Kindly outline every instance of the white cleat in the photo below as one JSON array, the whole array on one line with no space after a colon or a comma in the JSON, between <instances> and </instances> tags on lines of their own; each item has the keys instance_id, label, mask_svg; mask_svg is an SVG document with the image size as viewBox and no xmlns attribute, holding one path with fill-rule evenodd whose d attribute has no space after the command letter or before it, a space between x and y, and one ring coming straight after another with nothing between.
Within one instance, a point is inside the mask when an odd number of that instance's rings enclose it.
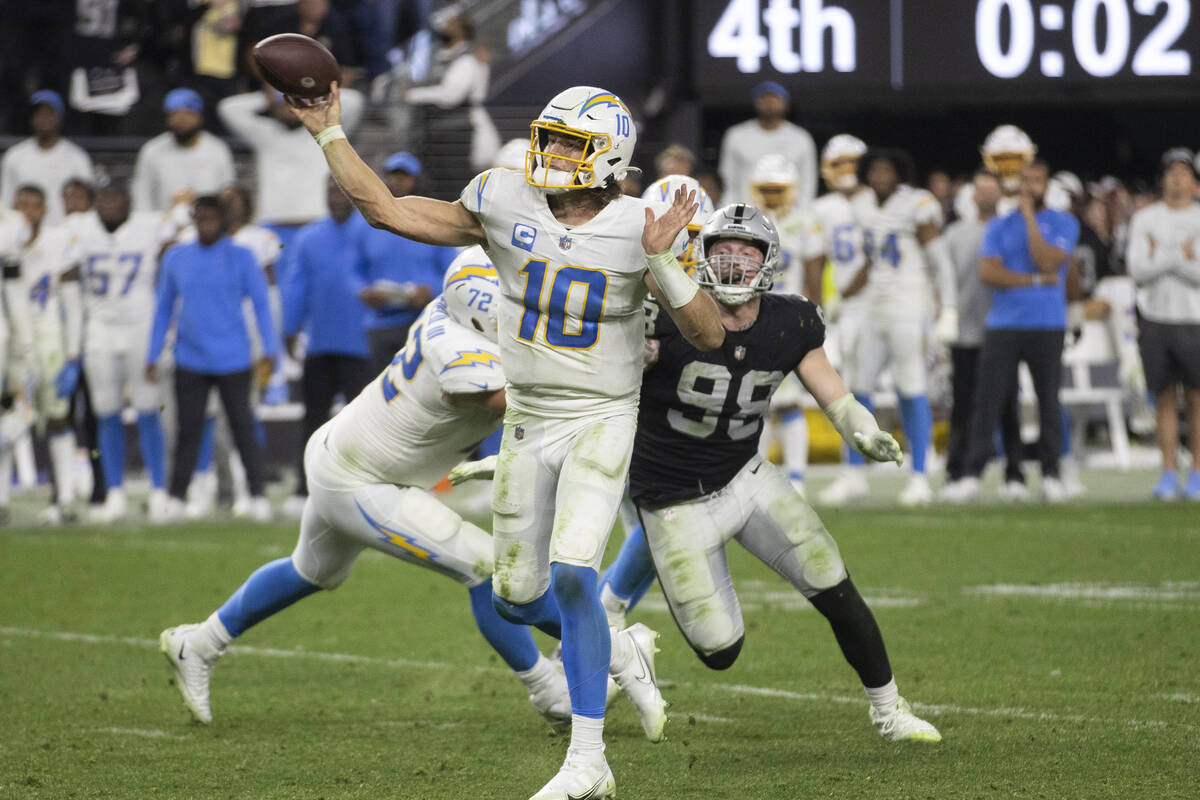
<instances>
[{"instance_id":1,"label":"white cleat","mask_svg":"<svg viewBox=\"0 0 1200 800\"><path fill-rule=\"evenodd\" d=\"M249 516L255 523L268 523L272 521L273 514L273 510L268 499L264 496L250 498L249 509Z\"/></svg>"},{"instance_id":2,"label":"white cleat","mask_svg":"<svg viewBox=\"0 0 1200 800\"><path fill-rule=\"evenodd\" d=\"M123 520L127 513L127 504L124 492L121 488L113 488L108 490L105 502L102 506L90 510L88 517L90 522L97 524L111 524Z\"/></svg>"},{"instance_id":3,"label":"white cleat","mask_svg":"<svg viewBox=\"0 0 1200 800\"><path fill-rule=\"evenodd\" d=\"M817 499L819 504L831 506L842 506L853 500L866 497L869 490L867 479L863 468L852 468L845 471L840 475L827 487L817 494Z\"/></svg>"},{"instance_id":4,"label":"white cleat","mask_svg":"<svg viewBox=\"0 0 1200 800\"><path fill-rule=\"evenodd\" d=\"M941 742L942 737L934 726L913 714L909 703L900 697L894 706L886 712L880 712L874 706L870 706L869 717L881 736L889 741Z\"/></svg>"},{"instance_id":5,"label":"white cleat","mask_svg":"<svg viewBox=\"0 0 1200 800\"><path fill-rule=\"evenodd\" d=\"M200 624L187 624L165 630L160 634L159 647L173 670L176 685L181 693L184 703L191 713L194 719L207 725L212 719L209 697L209 687L212 671L217 659L204 659L189 642L191 632L200 628Z\"/></svg>"},{"instance_id":6,"label":"white cleat","mask_svg":"<svg viewBox=\"0 0 1200 800\"><path fill-rule=\"evenodd\" d=\"M1064 485L1058 478L1052 477L1047 477L1042 479L1042 491L1045 502L1049 504L1061 504L1066 502L1068 498L1067 491Z\"/></svg>"},{"instance_id":7,"label":"white cleat","mask_svg":"<svg viewBox=\"0 0 1200 800\"><path fill-rule=\"evenodd\" d=\"M980 490L980 480L975 477L964 477L943 487L939 494L939 499L943 502L951 504L964 504L977 501Z\"/></svg>"},{"instance_id":8,"label":"white cleat","mask_svg":"<svg viewBox=\"0 0 1200 800\"><path fill-rule=\"evenodd\" d=\"M186 519L195 520L207 518L212 514L215 506L218 487L215 471L209 471L195 474L188 489L188 497L186 505Z\"/></svg>"},{"instance_id":9,"label":"white cleat","mask_svg":"<svg viewBox=\"0 0 1200 800\"><path fill-rule=\"evenodd\" d=\"M181 500L168 496L165 505L161 522L163 524L177 524L193 518L190 515L191 505L186 506Z\"/></svg>"},{"instance_id":10,"label":"white cleat","mask_svg":"<svg viewBox=\"0 0 1200 800\"><path fill-rule=\"evenodd\" d=\"M572 716L571 701L564 671L560 662L555 662L554 666L547 678L531 688L529 698L532 705L553 727L570 726Z\"/></svg>"},{"instance_id":11,"label":"white cleat","mask_svg":"<svg viewBox=\"0 0 1200 800\"><path fill-rule=\"evenodd\" d=\"M281 513L284 518L291 520L299 520L302 518L305 506L307 502L307 497L300 495L292 495L285 500L281 509Z\"/></svg>"},{"instance_id":12,"label":"white cleat","mask_svg":"<svg viewBox=\"0 0 1200 800\"><path fill-rule=\"evenodd\" d=\"M619 688L627 695L637 710L646 737L653 743L665 740L666 704L657 686L654 668L655 641L658 637L657 633L641 623L637 623L613 635L614 639L623 638L631 656L623 667L610 666L611 674Z\"/></svg>"},{"instance_id":13,"label":"white cleat","mask_svg":"<svg viewBox=\"0 0 1200 800\"><path fill-rule=\"evenodd\" d=\"M1006 503L1019 504L1029 503L1030 498L1029 492L1024 482L1015 480L1009 480L1002 484L998 490L999 498Z\"/></svg>"},{"instance_id":14,"label":"white cleat","mask_svg":"<svg viewBox=\"0 0 1200 800\"><path fill-rule=\"evenodd\" d=\"M898 497L899 504L906 507L920 507L927 506L933 501L933 493L926 475L921 473L914 473Z\"/></svg>"},{"instance_id":15,"label":"white cleat","mask_svg":"<svg viewBox=\"0 0 1200 800\"><path fill-rule=\"evenodd\" d=\"M67 524L73 524L78 521L77 515L73 508L56 505L50 505L38 513L38 523L45 526L55 527Z\"/></svg>"},{"instance_id":16,"label":"white cleat","mask_svg":"<svg viewBox=\"0 0 1200 800\"><path fill-rule=\"evenodd\" d=\"M566 758L558 773L529 800L603 800L615 797L615 781L610 768L602 754L590 757L585 757L569 749Z\"/></svg>"},{"instance_id":17,"label":"white cleat","mask_svg":"<svg viewBox=\"0 0 1200 800\"><path fill-rule=\"evenodd\" d=\"M169 516L170 499L165 490L161 489L152 489L148 503L148 519L151 524L163 524L170 521ZM183 515L183 507L179 506L179 513Z\"/></svg>"}]
</instances>

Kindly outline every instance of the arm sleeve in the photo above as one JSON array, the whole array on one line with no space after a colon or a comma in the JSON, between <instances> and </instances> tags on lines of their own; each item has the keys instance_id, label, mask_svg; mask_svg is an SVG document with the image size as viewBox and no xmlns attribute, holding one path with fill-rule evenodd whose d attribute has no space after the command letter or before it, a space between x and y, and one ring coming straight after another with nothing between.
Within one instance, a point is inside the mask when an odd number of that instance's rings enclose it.
<instances>
[{"instance_id":1,"label":"arm sleeve","mask_svg":"<svg viewBox=\"0 0 1200 800\"><path fill-rule=\"evenodd\" d=\"M147 363L155 363L159 360L174 310L176 295L174 280L174 271L177 257L175 252L169 252L162 261L156 295L155 313L147 355Z\"/></svg>"},{"instance_id":2,"label":"arm sleeve","mask_svg":"<svg viewBox=\"0 0 1200 800\"><path fill-rule=\"evenodd\" d=\"M494 169L481 173L471 180L462 191L459 198L463 205L482 222L486 213L485 208L489 206L498 180L499 171ZM518 238L514 230L514 241Z\"/></svg>"},{"instance_id":3,"label":"arm sleeve","mask_svg":"<svg viewBox=\"0 0 1200 800\"><path fill-rule=\"evenodd\" d=\"M245 293L251 299L262 344L264 356L275 358L279 352L279 344L270 304L266 279L253 256L249 251L242 249L239 259Z\"/></svg>"},{"instance_id":4,"label":"arm sleeve","mask_svg":"<svg viewBox=\"0 0 1200 800\"><path fill-rule=\"evenodd\" d=\"M217 112L224 125L233 133L254 147L269 146L279 131L278 123L259 114L265 107L266 100L261 93L246 93L225 98L217 104Z\"/></svg>"},{"instance_id":5,"label":"arm sleeve","mask_svg":"<svg viewBox=\"0 0 1200 800\"><path fill-rule=\"evenodd\" d=\"M406 100L411 103L435 105L443 109L449 109L461 105L467 101L475 79L475 58L470 52L460 56L453 61L439 84L413 88L406 93Z\"/></svg>"}]
</instances>

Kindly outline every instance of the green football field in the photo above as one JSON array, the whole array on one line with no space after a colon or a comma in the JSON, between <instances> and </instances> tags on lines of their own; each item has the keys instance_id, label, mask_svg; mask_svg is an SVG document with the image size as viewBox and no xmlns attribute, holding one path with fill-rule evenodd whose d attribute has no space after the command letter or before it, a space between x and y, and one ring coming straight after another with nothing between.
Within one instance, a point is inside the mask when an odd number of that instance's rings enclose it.
<instances>
[{"instance_id":1,"label":"green football field","mask_svg":"<svg viewBox=\"0 0 1200 800\"><path fill-rule=\"evenodd\" d=\"M657 669L673 714L665 744L649 744L628 702L621 697L608 717L608 754L620 798L1197 798L1200 789L1200 505L1098 504L1107 495L1093 487L1092 503L1058 507L826 511L823 515L883 630L901 691L946 737L940 745L890 744L869 726L865 697L826 625L786 584L734 546L731 560L748 623L746 646L733 670L706 671L679 636L656 588L632 617L662 631ZM370 553L361 558L348 583L334 593L315 595L247 633L214 672L212 726L191 724L157 650L157 635L165 626L204 619L259 564L291 552L296 529L225 522L160 529L6 529L0 538L0 798L526 798L558 769L568 740L552 734L473 626L464 589L444 578Z\"/></svg>"}]
</instances>

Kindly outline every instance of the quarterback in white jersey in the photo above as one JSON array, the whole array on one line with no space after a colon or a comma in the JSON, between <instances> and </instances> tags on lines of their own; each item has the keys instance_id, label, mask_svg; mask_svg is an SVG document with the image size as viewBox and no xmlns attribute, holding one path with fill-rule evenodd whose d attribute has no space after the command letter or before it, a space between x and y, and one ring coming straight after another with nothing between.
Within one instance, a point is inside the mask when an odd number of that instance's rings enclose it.
<instances>
[{"instance_id":1,"label":"quarterback in white jersey","mask_svg":"<svg viewBox=\"0 0 1200 800\"><path fill-rule=\"evenodd\" d=\"M670 248L696 210L694 194L678 193L669 209L658 218L647 202L622 195L618 182L629 170L636 137L632 115L619 97L596 87L573 87L554 97L532 125L524 173L496 168L476 177L453 204L412 196L395 198L345 141L336 86L328 101L294 104L294 111L321 145L334 176L371 225L438 246L482 244L500 275L499 342L508 380L509 403L493 495L496 558L495 603L504 615L562 635L564 665L572 697L572 741L562 768L534 797L538 800L611 797L616 786L603 754L603 721L607 682L604 664L638 709L647 737L662 740L666 706L653 680L653 632L643 626L609 632L599 598L596 571L623 492L633 440L644 338L642 303L648 287L661 300L686 337L704 350L718 347L725 337L715 303L685 274Z\"/></svg>"},{"instance_id":2,"label":"quarterback in white jersey","mask_svg":"<svg viewBox=\"0 0 1200 800\"><path fill-rule=\"evenodd\" d=\"M858 339L851 385L856 395L868 402L884 368L890 366L899 402L902 422L912 453L913 476L898 498L905 505L926 505L933 499L925 472L925 455L931 439L932 417L926 393L926 346L934 291L931 271L935 270L948 325L956 315L953 296L954 270L941 235L942 216L940 204L928 191L914 188L901 180L911 180L911 162L903 152L883 149L865 158L868 190L855 195L852 206L863 233L864 252L867 260L866 293L867 322ZM865 478L856 487L865 493Z\"/></svg>"},{"instance_id":3,"label":"quarterback in white jersey","mask_svg":"<svg viewBox=\"0 0 1200 800\"><path fill-rule=\"evenodd\" d=\"M162 249L174 236L176 228L170 217L156 212L132 212L129 192L114 184L98 190L94 210L69 216L69 223L82 273L86 313L82 351L84 370L97 420L98 450L108 490L104 506L92 512L92 521L110 523L123 519L128 509L123 488L125 438L121 415L127 389L137 415L141 453L151 481L150 520L161 521L166 514L165 467L165 441L159 409L162 401L158 385L145 380L144 363L151 330L158 261Z\"/></svg>"},{"instance_id":4,"label":"quarterback in white jersey","mask_svg":"<svg viewBox=\"0 0 1200 800\"><path fill-rule=\"evenodd\" d=\"M209 687L212 668L231 642L251 626L319 589L332 590L344 582L357 556L367 547L450 577L467 587L479 630L529 689L531 703L552 722L569 720L570 704L563 671L539 653L528 629L501 619L491 603L492 537L446 507L429 491L470 447L496 429L504 408L504 376L496 346L493 310L497 287L494 270L479 267L446 277L443 294L434 300L411 327L407 344L388 367L349 404L309 438L305 455L309 491L302 516L299 540L291 556L262 565L206 622L175 627L162 632L159 645L177 675L176 683L189 710L200 723L212 721Z\"/></svg>"},{"instance_id":5,"label":"quarterback in white jersey","mask_svg":"<svg viewBox=\"0 0 1200 800\"><path fill-rule=\"evenodd\" d=\"M36 186L22 186L16 194L15 208L23 215L23 223L6 226L0 246L11 269L11 277L4 283L9 306L23 305L21 313L12 315L15 320L29 319L29 331L15 330L10 340L13 356L24 358L36 382L32 400L39 426L47 435L56 489L56 501L41 514L41 521L52 524L73 520L75 437L68 418L69 400L77 385L81 370L79 349L82 321L78 263L71 236L64 227L44 225L46 210L45 194ZM12 453L0 454L0 480L10 473Z\"/></svg>"}]
</instances>

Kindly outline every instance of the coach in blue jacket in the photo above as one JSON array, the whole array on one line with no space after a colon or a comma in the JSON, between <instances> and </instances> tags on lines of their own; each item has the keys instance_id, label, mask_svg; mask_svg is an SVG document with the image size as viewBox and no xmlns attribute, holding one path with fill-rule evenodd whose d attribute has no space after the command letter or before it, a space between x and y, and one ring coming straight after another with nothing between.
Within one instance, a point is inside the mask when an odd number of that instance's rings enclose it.
<instances>
[{"instance_id":1,"label":"coach in blue jacket","mask_svg":"<svg viewBox=\"0 0 1200 800\"><path fill-rule=\"evenodd\" d=\"M328 217L306 225L296 237L282 289L285 335L289 351L293 351L298 333L302 330L307 335L301 387L305 412L298 464L297 496L307 497L303 452L308 439L328 418L335 396L340 392L347 402L353 399L373 376L365 326L366 306L359 298L353 278L360 255L355 245L359 232L368 225L331 177L327 189Z\"/></svg>"},{"instance_id":2,"label":"coach in blue jacket","mask_svg":"<svg viewBox=\"0 0 1200 800\"><path fill-rule=\"evenodd\" d=\"M251 368L255 366L269 376L279 350L268 300L266 280L251 251L233 243L227 234L227 212L216 197L201 197L195 201L194 213L197 241L170 249L162 260L153 328L147 356L147 378L157 381L157 365L171 321L176 320L174 387L179 417L174 462L169 485L170 505L169 516L178 517L196 462L209 392L216 386L245 469L252 500L251 515L260 522L269 519L272 511L264 493L262 456L254 435L250 404ZM251 299L264 348L259 364L252 366L250 343L242 308L245 297Z\"/></svg>"},{"instance_id":3,"label":"coach in blue jacket","mask_svg":"<svg viewBox=\"0 0 1200 800\"><path fill-rule=\"evenodd\" d=\"M1044 200L1050 172L1044 161L1033 162L1022 169L1019 208L988 223L980 253L980 279L994 290L978 364L976 406L971 423L965 479L956 484L948 500L970 500L978 493L978 478L992 453L992 439L1005 405L1017 391L1019 362L1024 361L1029 368L1038 404L1040 434L1038 444L1044 498L1049 502L1061 502L1067 498L1059 476L1059 466L1062 418L1059 401L1066 316L1066 285L1070 256L1079 236L1079 223L1070 213L1045 208Z\"/></svg>"}]
</instances>

